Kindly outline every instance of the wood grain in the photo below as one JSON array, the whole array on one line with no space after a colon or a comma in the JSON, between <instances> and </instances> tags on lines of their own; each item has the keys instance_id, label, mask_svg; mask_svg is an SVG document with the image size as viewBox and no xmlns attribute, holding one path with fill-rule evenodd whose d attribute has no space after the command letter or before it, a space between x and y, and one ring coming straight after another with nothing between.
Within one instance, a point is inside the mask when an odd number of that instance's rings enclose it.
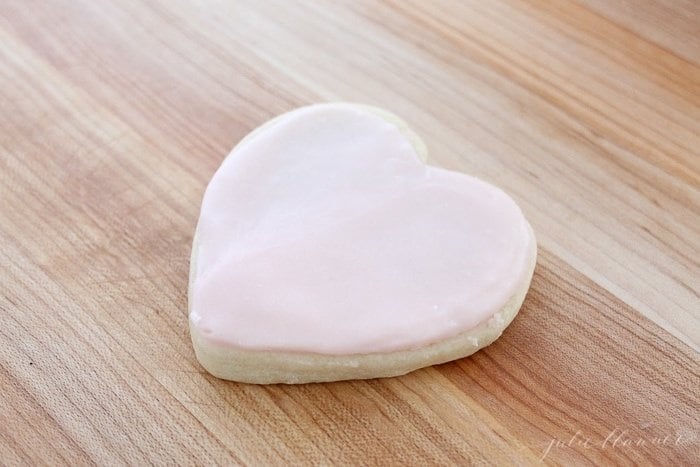
<instances>
[{"instance_id":1,"label":"wood grain","mask_svg":"<svg viewBox=\"0 0 700 467\"><path fill-rule=\"evenodd\" d=\"M628 2L530 0L341 2L281 1L10 1L0 4L0 402L0 464L388 464L501 465L534 463L692 465L700 458L700 65L700 4L687 0ZM477 175L507 189L521 204L537 233L541 252L532 287L520 315L499 341L472 357L393 379L296 386L250 386L221 381L206 374L194 359L187 328L186 289L190 246L202 193L215 168L239 138L268 118L299 105L326 100L351 100L385 107L405 118L426 140L435 164Z\"/></svg>"}]
</instances>

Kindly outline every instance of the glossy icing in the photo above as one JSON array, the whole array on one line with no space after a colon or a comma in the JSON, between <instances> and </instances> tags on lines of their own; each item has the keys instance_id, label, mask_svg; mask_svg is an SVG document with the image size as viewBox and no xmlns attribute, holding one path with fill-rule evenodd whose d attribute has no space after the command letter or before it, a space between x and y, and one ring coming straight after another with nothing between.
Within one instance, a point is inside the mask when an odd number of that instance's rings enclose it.
<instances>
[{"instance_id":1,"label":"glossy icing","mask_svg":"<svg viewBox=\"0 0 700 467\"><path fill-rule=\"evenodd\" d=\"M499 311L527 277L527 262L535 243L523 214L513 200L500 189L473 177L424 165L411 144L396 126L376 115L347 104L328 104L306 107L281 116L239 143L215 174L206 190L197 231L195 276L190 291L190 318L201 334L214 343L254 350L275 350L335 354L361 354L417 348L473 328Z\"/></svg>"}]
</instances>

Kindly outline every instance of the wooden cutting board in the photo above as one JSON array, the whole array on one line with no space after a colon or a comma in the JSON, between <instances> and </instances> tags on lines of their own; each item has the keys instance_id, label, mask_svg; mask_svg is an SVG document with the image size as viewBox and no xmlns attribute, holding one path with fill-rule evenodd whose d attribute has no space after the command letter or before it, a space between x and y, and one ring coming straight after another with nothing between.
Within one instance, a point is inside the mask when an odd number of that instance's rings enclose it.
<instances>
[{"instance_id":1,"label":"wooden cutting board","mask_svg":"<svg viewBox=\"0 0 700 467\"><path fill-rule=\"evenodd\" d=\"M634 2L598 0L388 1L238 1L58 0L51 2L8 0L0 9L0 464L250 464L509 465L534 463L696 465L700 458L700 37L700 3L691 0ZM186 291L191 240L204 187L231 147L251 129L277 114L305 103L345 99L384 107L402 116L425 138L435 165L471 173L504 187L520 203L538 234L540 254L531 290L517 319L498 342L472 357L393 379L296 386L251 386L222 381L207 375L194 359L187 328Z\"/></svg>"}]
</instances>

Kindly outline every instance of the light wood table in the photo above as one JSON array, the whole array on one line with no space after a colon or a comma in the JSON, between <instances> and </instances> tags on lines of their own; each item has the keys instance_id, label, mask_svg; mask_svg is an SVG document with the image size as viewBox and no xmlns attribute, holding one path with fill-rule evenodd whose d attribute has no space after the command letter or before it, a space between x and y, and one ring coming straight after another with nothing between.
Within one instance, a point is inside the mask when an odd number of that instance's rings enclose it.
<instances>
[{"instance_id":1,"label":"light wood table","mask_svg":"<svg viewBox=\"0 0 700 467\"><path fill-rule=\"evenodd\" d=\"M300 1L4 0L0 12L0 464L130 464L507 465L536 463L698 465L700 444L700 3L693 0ZM221 381L206 374L194 358L187 327L186 292L191 241L205 184L233 145L250 130L275 115L305 103L345 100L382 106L402 116L425 138L434 165L475 174L504 188L520 203L538 234L540 255L532 287L519 316L498 342L470 358L391 379L302 386L253 386Z\"/></svg>"}]
</instances>

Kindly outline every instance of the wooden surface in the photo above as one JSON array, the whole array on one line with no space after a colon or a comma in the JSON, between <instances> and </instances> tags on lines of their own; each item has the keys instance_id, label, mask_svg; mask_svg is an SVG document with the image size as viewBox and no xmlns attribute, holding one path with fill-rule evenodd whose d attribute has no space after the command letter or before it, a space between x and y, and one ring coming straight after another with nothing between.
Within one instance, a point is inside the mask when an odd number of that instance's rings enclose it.
<instances>
[{"instance_id":1,"label":"wooden surface","mask_svg":"<svg viewBox=\"0 0 700 467\"><path fill-rule=\"evenodd\" d=\"M583 0L575 2L548 0L336 2L12 0L0 5L0 464L415 464L513 465L530 463L696 465L700 456L700 264L700 4L694 0ZM251 129L275 115L299 105L326 100L350 100L382 106L402 116L426 139L434 164L475 174L507 189L520 203L538 234L541 255L523 311L498 342L470 358L393 379L298 386L250 386L217 380L204 372L194 358L187 329L186 288L191 240L205 184L233 145Z\"/></svg>"}]
</instances>

